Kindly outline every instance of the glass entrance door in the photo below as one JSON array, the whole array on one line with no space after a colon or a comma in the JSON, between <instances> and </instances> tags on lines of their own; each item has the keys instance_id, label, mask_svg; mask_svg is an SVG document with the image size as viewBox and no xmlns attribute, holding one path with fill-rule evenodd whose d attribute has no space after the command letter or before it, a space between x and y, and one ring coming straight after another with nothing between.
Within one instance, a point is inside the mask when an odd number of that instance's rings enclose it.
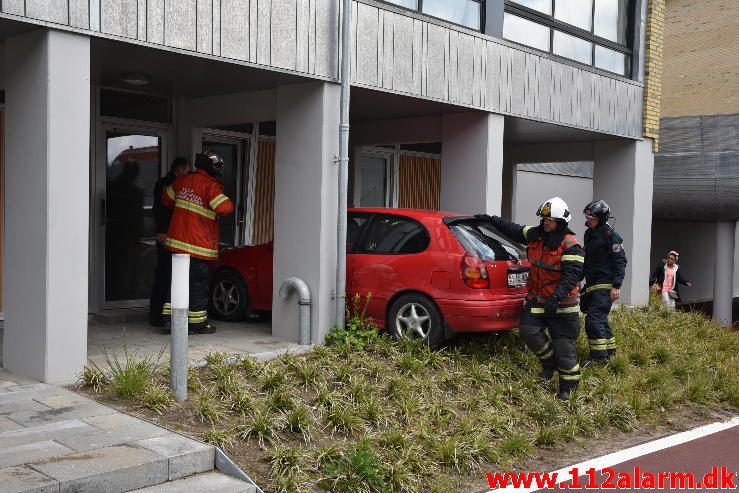
<instances>
[{"instance_id":1,"label":"glass entrance door","mask_svg":"<svg viewBox=\"0 0 739 493\"><path fill-rule=\"evenodd\" d=\"M150 294L156 260L155 229L152 211L154 185L161 175L163 160L164 139L163 135L116 128L103 128L105 162L104 191L99 205L104 239L104 303L106 307L127 306L146 306Z\"/></svg>"},{"instance_id":2,"label":"glass entrance door","mask_svg":"<svg viewBox=\"0 0 739 493\"><path fill-rule=\"evenodd\" d=\"M224 192L233 202L235 206L234 213L228 216L219 218L220 238L220 247L227 247L244 245L245 208L245 187L247 179L247 173L245 173L245 162L247 153L248 139L214 136L203 136L202 149L213 149L221 155L225 163L221 178L224 186Z\"/></svg>"},{"instance_id":3,"label":"glass entrance door","mask_svg":"<svg viewBox=\"0 0 739 493\"><path fill-rule=\"evenodd\" d=\"M394 207L396 203L394 163L393 152L386 149L364 148L358 152L354 174L354 197L352 207Z\"/></svg>"}]
</instances>

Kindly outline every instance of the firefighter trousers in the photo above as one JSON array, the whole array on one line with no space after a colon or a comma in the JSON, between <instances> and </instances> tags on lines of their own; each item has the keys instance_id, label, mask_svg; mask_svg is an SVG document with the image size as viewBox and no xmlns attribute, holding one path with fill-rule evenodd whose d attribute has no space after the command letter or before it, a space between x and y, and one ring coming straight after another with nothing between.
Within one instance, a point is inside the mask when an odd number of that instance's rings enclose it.
<instances>
[{"instance_id":1,"label":"firefighter trousers","mask_svg":"<svg viewBox=\"0 0 739 493\"><path fill-rule=\"evenodd\" d=\"M520 333L527 346L536 354L545 370L557 370L559 375L559 390L574 390L580 382L580 371L576 351L576 344L579 333L579 317L577 313L572 313L550 316L535 316L531 314L528 303L523 309L520 320Z\"/></svg>"},{"instance_id":2,"label":"firefighter trousers","mask_svg":"<svg viewBox=\"0 0 739 493\"><path fill-rule=\"evenodd\" d=\"M610 294L610 288L592 290L581 298L581 311L586 312L585 323L585 328L588 339L590 351L590 357L593 359L605 359L615 354L616 348L616 342L609 324L608 318L612 305Z\"/></svg>"},{"instance_id":3,"label":"firefighter trousers","mask_svg":"<svg viewBox=\"0 0 739 493\"><path fill-rule=\"evenodd\" d=\"M209 287L210 281L209 270L209 262L195 257L190 257L189 282L189 296L188 327L190 331L197 331L206 327L208 323L207 309L209 298ZM163 307L162 312L165 323L165 327L169 327L171 316L170 294L168 291L167 301Z\"/></svg>"}]
</instances>

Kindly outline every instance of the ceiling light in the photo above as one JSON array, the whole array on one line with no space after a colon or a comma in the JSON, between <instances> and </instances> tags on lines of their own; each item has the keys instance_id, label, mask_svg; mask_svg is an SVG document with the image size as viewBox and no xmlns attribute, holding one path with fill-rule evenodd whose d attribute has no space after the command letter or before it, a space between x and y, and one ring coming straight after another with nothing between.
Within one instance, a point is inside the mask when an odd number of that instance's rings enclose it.
<instances>
[{"instance_id":1,"label":"ceiling light","mask_svg":"<svg viewBox=\"0 0 739 493\"><path fill-rule=\"evenodd\" d=\"M131 73L124 75L122 79L124 83L134 86L138 87L148 85L150 82L150 77L144 74Z\"/></svg>"}]
</instances>

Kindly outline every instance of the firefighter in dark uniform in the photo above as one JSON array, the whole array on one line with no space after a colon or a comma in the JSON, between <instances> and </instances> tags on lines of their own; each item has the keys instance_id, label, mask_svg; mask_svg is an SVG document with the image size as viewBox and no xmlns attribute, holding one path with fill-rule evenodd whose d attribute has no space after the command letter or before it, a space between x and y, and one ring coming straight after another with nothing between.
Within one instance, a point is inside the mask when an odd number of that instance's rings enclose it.
<instances>
[{"instance_id":1,"label":"firefighter in dark uniform","mask_svg":"<svg viewBox=\"0 0 739 493\"><path fill-rule=\"evenodd\" d=\"M584 260L584 252L568 226L571 215L566 203L558 196L542 204L536 214L542 219L539 226L522 226L496 216L477 215L476 218L489 221L502 233L517 241L527 244L527 252L531 267L527 287L529 291L522 310L519 327L521 335L527 345L537 356L542 363L541 379L549 381L557 370L559 374L559 389L557 397L567 401L580 382L580 369L576 353L576 343L579 333L579 286Z\"/></svg>"},{"instance_id":2,"label":"firefighter in dark uniform","mask_svg":"<svg viewBox=\"0 0 739 493\"><path fill-rule=\"evenodd\" d=\"M608 321L608 316L613 303L620 298L620 289L624 278L627 261L620 236L607 222L610 216L610 209L607 203L602 200L596 200L587 205L583 211L586 219L587 230L584 237L585 253L585 261L583 273L585 284L581 301L581 311L586 314L585 325L591 357L583 365L605 365L616 352L616 342Z\"/></svg>"},{"instance_id":3,"label":"firefighter in dark uniform","mask_svg":"<svg viewBox=\"0 0 739 493\"><path fill-rule=\"evenodd\" d=\"M153 216L155 225L157 256L157 263L155 268L154 277L150 299L150 325L157 327L164 327L162 308L168 297L171 281L171 252L164 247L172 214L172 210L163 205L162 197L164 189L173 183L177 177L189 171L191 165L185 157L177 157L172 162L168 174L156 182L153 193Z\"/></svg>"}]
</instances>

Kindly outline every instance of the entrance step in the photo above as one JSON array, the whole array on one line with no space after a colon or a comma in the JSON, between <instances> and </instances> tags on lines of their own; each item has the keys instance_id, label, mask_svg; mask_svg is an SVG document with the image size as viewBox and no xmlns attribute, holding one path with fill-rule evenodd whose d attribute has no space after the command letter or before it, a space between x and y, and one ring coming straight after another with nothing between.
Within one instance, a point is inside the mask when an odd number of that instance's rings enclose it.
<instances>
[{"instance_id":1,"label":"entrance step","mask_svg":"<svg viewBox=\"0 0 739 493\"><path fill-rule=\"evenodd\" d=\"M133 493L191 493L195 492L202 493L257 493L257 488L255 486L223 474L218 472L210 472L166 483L137 490Z\"/></svg>"},{"instance_id":2,"label":"entrance step","mask_svg":"<svg viewBox=\"0 0 739 493\"><path fill-rule=\"evenodd\" d=\"M92 321L97 323L106 324L118 324L132 322L140 322L149 320L149 308L126 308L124 309L115 309L105 310L92 314Z\"/></svg>"}]
</instances>

